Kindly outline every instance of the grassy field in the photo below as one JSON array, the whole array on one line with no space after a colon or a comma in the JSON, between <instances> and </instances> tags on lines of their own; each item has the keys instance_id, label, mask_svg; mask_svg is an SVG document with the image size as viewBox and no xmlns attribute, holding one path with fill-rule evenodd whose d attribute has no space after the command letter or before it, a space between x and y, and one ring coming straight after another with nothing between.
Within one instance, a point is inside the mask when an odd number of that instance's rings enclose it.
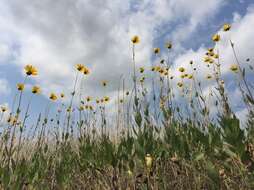
<instances>
[{"instance_id":1,"label":"grassy field","mask_svg":"<svg viewBox=\"0 0 254 190\"><path fill-rule=\"evenodd\" d=\"M204 62L210 69L210 73L204 73L205 80L213 80L216 87L211 87L208 93L204 93L203 81L199 81L196 75L199 66L194 62L190 60L191 71L187 72L185 67L179 67L177 71L180 79L172 75L171 66L169 59L160 57L160 48L154 48L154 56L160 60L158 64L149 68L137 67L135 55L137 54L135 47L142 43L138 35L131 38L132 48L133 88L129 91L124 89L124 81L118 92L116 100L106 95L102 97L86 97L83 92L82 82L90 73L90 69L81 64L76 65L73 90L70 95L50 93L49 98L49 103L39 116L32 121L28 114L33 109L33 101L23 104L25 96L24 91L30 82L39 73L33 65L27 65L24 70L26 76L23 82L17 84L17 92L13 102L12 109L1 105L0 121L1 125L0 152L0 189L112 189L116 190L137 189L226 189L254 189L254 103L252 82L253 68L249 59L239 60L235 48L236 44L229 40L235 62L228 69L235 80L235 86L239 90L242 103L247 112L247 119L241 122L237 117L229 100L230 95L225 87L221 72L220 53L224 51L218 49L221 38L220 34L215 34L212 38L214 47L208 49L204 57ZM32 86L30 94L36 99L42 89L38 86ZM231 26L225 23L220 32L227 34ZM169 54L173 51L174 47L171 43L167 43L165 49ZM112 103L117 107L117 112L110 116L109 109L113 109ZM107 88L109 81L100 81L102 88ZM152 78L153 84L146 83L148 77Z\"/></svg>"}]
</instances>

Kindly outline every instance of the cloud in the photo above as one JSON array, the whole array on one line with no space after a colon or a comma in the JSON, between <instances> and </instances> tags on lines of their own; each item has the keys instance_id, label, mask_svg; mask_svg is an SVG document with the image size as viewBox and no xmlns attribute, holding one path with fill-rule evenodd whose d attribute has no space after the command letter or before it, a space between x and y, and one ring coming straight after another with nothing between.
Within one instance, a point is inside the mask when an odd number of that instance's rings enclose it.
<instances>
[{"instance_id":1,"label":"cloud","mask_svg":"<svg viewBox=\"0 0 254 190\"><path fill-rule=\"evenodd\" d=\"M0 78L0 95L8 95L10 92L11 91L9 85L8 81L5 79Z\"/></svg>"}]
</instances>

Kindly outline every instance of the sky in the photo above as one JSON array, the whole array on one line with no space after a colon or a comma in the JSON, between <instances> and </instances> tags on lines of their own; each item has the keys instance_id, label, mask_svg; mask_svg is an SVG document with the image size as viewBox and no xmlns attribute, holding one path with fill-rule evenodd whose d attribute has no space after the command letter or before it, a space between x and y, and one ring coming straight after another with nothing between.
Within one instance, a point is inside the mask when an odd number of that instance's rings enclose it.
<instances>
[{"instance_id":1,"label":"sky","mask_svg":"<svg viewBox=\"0 0 254 190\"><path fill-rule=\"evenodd\" d=\"M243 117L247 114L245 109L239 101L239 91L234 88L234 79L230 74L228 67L234 62L231 49L229 48L228 39L232 40L236 45L236 49L242 62L247 58L253 59L254 40L254 2L250 0L128 0L42 0L0 0L0 105L7 105L11 107L16 92L16 83L24 80L24 69L25 64L31 64L38 68L39 75L29 79L25 94L27 95L24 103L29 100L30 94L29 86L36 84L42 87L42 95L33 100L33 114L39 113L47 105L49 92L69 94L73 87L76 72L74 67L78 63L84 64L92 71L84 82L85 95L97 97L108 95L115 98L117 92L120 78L124 78L126 82L126 89L131 88L132 84L130 75L132 71L131 49L132 45L130 40L133 35L138 35L141 41L136 48L136 62L138 66L144 66L148 67L155 64L157 60L152 54L154 46L162 49L161 56L165 55L164 46L165 42L169 41L173 43L172 64L172 74L176 73L177 68L181 66L188 68L190 60L202 65L202 58L207 48L213 46L211 36L219 31L224 22L232 24L232 31L224 37L219 46L224 51L222 57L223 67L222 72L227 84L228 93L236 111L239 117ZM99 87L101 79L109 81L109 85L106 90ZM202 79L201 73L206 72L207 67L200 67L200 79ZM207 82L206 89L215 84Z\"/></svg>"}]
</instances>

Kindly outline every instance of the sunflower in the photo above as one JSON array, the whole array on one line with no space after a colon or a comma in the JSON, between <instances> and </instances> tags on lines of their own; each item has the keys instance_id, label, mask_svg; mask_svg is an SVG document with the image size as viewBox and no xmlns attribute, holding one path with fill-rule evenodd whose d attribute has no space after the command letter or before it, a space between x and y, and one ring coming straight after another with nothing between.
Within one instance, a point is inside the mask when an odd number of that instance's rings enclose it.
<instances>
[{"instance_id":1,"label":"sunflower","mask_svg":"<svg viewBox=\"0 0 254 190\"><path fill-rule=\"evenodd\" d=\"M154 52L155 54L159 54L160 52L160 48L154 48Z\"/></svg>"},{"instance_id":2,"label":"sunflower","mask_svg":"<svg viewBox=\"0 0 254 190\"><path fill-rule=\"evenodd\" d=\"M30 65L26 65L24 68L25 72L27 76L34 75L34 76L38 74L38 72L36 68L34 66Z\"/></svg>"},{"instance_id":3,"label":"sunflower","mask_svg":"<svg viewBox=\"0 0 254 190\"><path fill-rule=\"evenodd\" d=\"M134 36L133 36L131 40L133 44L136 44L140 42L140 40L138 36L136 35Z\"/></svg>"},{"instance_id":4,"label":"sunflower","mask_svg":"<svg viewBox=\"0 0 254 190\"><path fill-rule=\"evenodd\" d=\"M168 42L169 43L165 43L167 44L165 45L167 49L171 49L172 47L172 43Z\"/></svg>"},{"instance_id":5,"label":"sunflower","mask_svg":"<svg viewBox=\"0 0 254 190\"><path fill-rule=\"evenodd\" d=\"M81 72L83 72L85 68L84 65L80 64L76 64L76 69Z\"/></svg>"},{"instance_id":6,"label":"sunflower","mask_svg":"<svg viewBox=\"0 0 254 190\"><path fill-rule=\"evenodd\" d=\"M7 111L7 107L3 106L1 106L1 110L2 112L6 112Z\"/></svg>"},{"instance_id":7,"label":"sunflower","mask_svg":"<svg viewBox=\"0 0 254 190\"><path fill-rule=\"evenodd\" d=\"M20 91L23 91L25 87L26 86L22 83L18 83L17 85L17 89Z\"/></svg>"},{"instance_id":8,"label":"sunflower","mask_svg":"<svg viewBox=\"0 0 254 190\"><path fill-rule=\"evenodd\" d=\"M55 93L51 93L49 97L52 101L56 101L57 99L57 97Z\"/></svg>"},{"instance_id":9,"label":"sunflower","mask_svg":"<svg viewBox=\"0 0 254 190\"><path fill-rule=\"evenodd\" d=\"M179 72L185 72L185 68L183 67L181 67L177 70L179 70Z\"/></svg>"},{"instance_id":10,"label":"sunflower","mask_svg":"<svg viewBox=\"0 0 254 190\"><path fill-rule=\"evenodd\" d=\"M220 40L220 35L218 34L216 34L212 36L212 40L215 42L221 41Z\"/></svg>"},{"instance_id":11,"label":"sunflower","mask_svg":"<svg viewBox=\"0 0 254 190\"><path fill-rule=\"evenodd\" d=\"M62 92L60 95L61 98L64 98L65 96L64 92L63 94Z\"/></svg>"},{"instance_id":12,"label":"sunflower","mask_svg":"<svg viewBox=\"0 0 254 190\"><path fill-rule=\"evenodd\" d=\"M239 68L237 64L232 64L230 68L230 70L236 73L238 72Z\"/></svg>"},{"instance_id":13,"label":"sunflower","mask_svg":"<svg viewBox=\"0 0 254 190\"><path fill-rule=\"evenodd\" d=\"M223 27L223 31L225 31L225 32L230 30L231 29L231 25L229 24L224 24Z\"/></svg>"},{"instance_id":14,"label":"sunflower","mask_svg":"<svg viewBox=\"0 0 254 190\"><path fill-rule=\"evenodd\" d=\"M208 52L210 53L214 51L214 48L208 48Z\"/></svg>"},{"instance_id":15,"label":"sunflower","mask_svg":"<svg viewBox=\"0 0 254 190\"><path fill-rule=\"evenodd\" d=\"M32 93L34 94L38 94L42 91L41 90L39 86L33 86L32 89Z\"/></svg>"},{"instance_id":16,"label":"sunflower","mask_svg":"<svg viewBox=\"0 0 254 190\"><path fill-rule=\"evenodd\" d=\"M99 104L100 102L100 100L98 99L96 99L96 103Z\"/></svg>"},{"instance_id":17,"label":"sunflower","mask_svg":"<svg viewBox=\"0 0 254 190\"><path fill-rule=\"evenodd\" d=\"M144 71L144 67L140 67L139 69L140 73L143 73Z\"/></svg>"},{"instance_id":18,"label":"sunflower","mask_svg":"<svg viewBox=\"0 0 254 190\"><path fill-rule=\"evenodd\" d=\"M93 111L93 106L90 105L89 108L89 110Z\"/></svg>"}]
</instances>

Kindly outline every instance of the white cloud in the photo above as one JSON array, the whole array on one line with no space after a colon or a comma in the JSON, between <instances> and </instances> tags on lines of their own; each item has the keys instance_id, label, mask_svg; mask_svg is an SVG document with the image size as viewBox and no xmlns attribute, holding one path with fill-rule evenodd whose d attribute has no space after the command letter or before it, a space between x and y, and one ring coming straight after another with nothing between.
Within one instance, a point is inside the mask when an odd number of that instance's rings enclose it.
<instances>
[{"instance_id":1,"label":"white cloud","mask_svg":"<svg viewBox=\"0 0 254 190\"><path fill-rule=\"evenodd\" d=\"M0 3L2 8L0 11L0 32L4 35L0 38L0 42L6 43L3 47L9 51L12 44L17 44L15 62L22 73L24 65L30 63L39 68L39 76L34 79L42 86L44 95L52 91L69 93L72 89L75 76L74 67L75 63L83 63L91 69L91 74L85 81L85 95L99 96L106 92L99 88L99 81L105 79L109 80L109 86L106 93L112 95L118 90L119 77L123 74L126 84L126 88L130 88L131 84L131 73L132 69L131 58L131 46L130 39L132 35L137 34L141 37L141 42L137 47L136 51L137 65L151 65L151 51L154 45L152 44L166 31L170 31L166 38L173 40L175 49L182 49L182 44L198 26L216 14L223 4L223 0L210 0L202 2L198 0L170 0L158 0L126 1L118 0L114 1L106 0L80 0L70 1L66 0L58 1L52 1L48 0L42 1L37 0L33 1L26 0L22 1L15 0ZM190 58L193 60L193 53L196 62L200 61L199 58L205 50L202 46L198 51L188 50L184 55L178 56L175 62L177 67L181 64L188 64ZM204 72L208 68L203 68ZM175 26L179 21L179 25Z\"/></svg>"},{"instance_id":2,"label":"white cloud","mask_svg":"<svg viewBox=\"0 0 254 190\"><path fill-rule=\"evenodd\" d=\"M10 89L8 81L5 79L1 79L0 77L0 95L8 95L10 93Z\"/></svg>"}]
</instances>

